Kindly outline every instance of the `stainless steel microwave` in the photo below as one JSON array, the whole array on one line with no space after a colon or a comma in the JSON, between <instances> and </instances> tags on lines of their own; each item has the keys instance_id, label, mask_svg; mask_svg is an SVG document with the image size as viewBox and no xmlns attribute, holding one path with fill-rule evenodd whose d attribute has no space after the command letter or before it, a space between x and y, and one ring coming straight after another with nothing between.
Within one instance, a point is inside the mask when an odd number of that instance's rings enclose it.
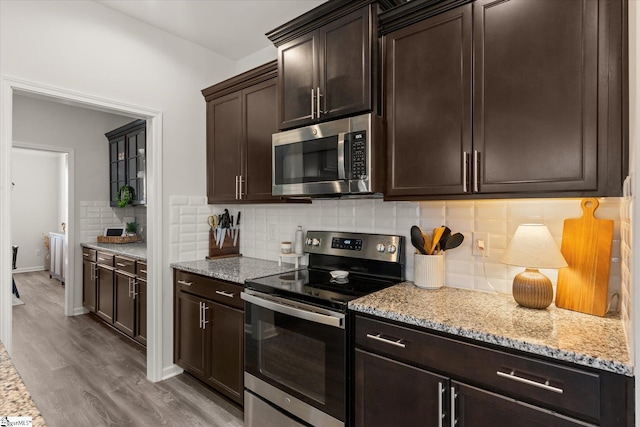
<instances>
[{"instance_id":1,"label":"stainless steel microwave","mask_svg":"<svg viewBox=\"0 0 640 427\"><path fill-rule=\"evenodd\" d=\"M272 139L272 194L277 196L324 197L370 195L382 192L381 165L378 139L383 135L381 120L378 116L370 113L318 124L273 134Z\"/></svg>"}]
</instances>

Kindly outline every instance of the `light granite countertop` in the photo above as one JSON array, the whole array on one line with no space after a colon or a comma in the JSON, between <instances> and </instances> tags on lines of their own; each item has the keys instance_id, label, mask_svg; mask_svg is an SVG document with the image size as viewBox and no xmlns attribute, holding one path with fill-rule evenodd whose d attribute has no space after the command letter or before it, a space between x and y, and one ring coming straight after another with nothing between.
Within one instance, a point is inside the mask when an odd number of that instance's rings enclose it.
<instances>
[{"instance_id":1,"label":"light granite countertop","mask_svg":"<svg viewBox=\"0 0 640 427\"><path fill-rule=\"evenodd\" d=\"M600 317L558 308L553 304L543 311L520 307L510 295L489 293L446 287L434 290L420 289L408 281L349 302L349 309L355 311L476 340L629 376L634 372L622 323L619 317L615 315Z\"/></svg>"},{"instance_id":2,"label":"light granite countertop","mask_svg":"<svg viewBox=\"0 0 640 427\"><path fill-rule=\"evenodd\" d=\"M146 261L147 257L147 248L145 242L140 242L119 244L111 243L101 243L95 242L93 243L82 243L81 246L98 250L111 252L117 255L121 255L133 258L139 260Z\"/></svg>"},{"instance_id":3,"label":"light granite countertop","mask_svg":"<svg viewBox=\"0 0 640 427\"><path fill-rule=\"evenodd\" d=\"M33 401L20 376L16 370L2 343L0 343L0 417L32 417L32 426L45 426L45 422Z\"/></svg>"},{"instance_id":4,"label":"light granite countertop","mask_svg":"<svg viewBox=\"0 0 640 427\"><path fill-rule=\"evenodd\" d=\"M270 275L289 272L296 270L294 264L283 263L280 267L277 261L271 261L246 257L231 257L229 258L209 259L181 262L171 263L170 267L214 278L242 284L247 280Z\"/></svg>"}]
</instances>

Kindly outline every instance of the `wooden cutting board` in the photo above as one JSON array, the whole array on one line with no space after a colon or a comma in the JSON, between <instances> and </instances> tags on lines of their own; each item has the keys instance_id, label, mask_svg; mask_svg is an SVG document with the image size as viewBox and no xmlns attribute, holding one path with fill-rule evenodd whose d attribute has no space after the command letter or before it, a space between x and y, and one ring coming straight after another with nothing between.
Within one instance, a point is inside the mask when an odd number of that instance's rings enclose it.
<instances>
[{"instance_id":1,"label":"wooden cutting board","mask_svg":"<svg viewBox=\"0 0 640 427\"><path fill-rule=\"evenodd\" d=\"M564 221L561 251L569 266L559 270L555 306L594 315L604 316L606 312L612 241L615 221L596 219L593 214L599 205L598 199L593 198L582 200L581 204L583 216L577 219L568 219Z\"/></svg>"}]
</instances>

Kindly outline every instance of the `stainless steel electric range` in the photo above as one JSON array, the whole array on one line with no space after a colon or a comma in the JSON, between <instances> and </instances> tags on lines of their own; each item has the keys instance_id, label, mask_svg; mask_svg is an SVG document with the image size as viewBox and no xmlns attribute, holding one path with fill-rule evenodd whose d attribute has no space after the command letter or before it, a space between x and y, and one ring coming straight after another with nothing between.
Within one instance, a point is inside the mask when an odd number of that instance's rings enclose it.
<instances>
[{"instance_id":1,"label":"stainless steel electric range","mask_svg":"<svg viewBox=\"0 0 640 427\"><path fill-rule=\"evenodd\" d=\"M344 426L348 424L349 400L348 393L351 360L348 343L350 328L347 306L349 301L401 282L404 277L404 240L402 236L340 232L308 231L305 241L305 252L309 254L309 267L289 273L270 276L247 281L242 297L245 302L245 426Z\"/></svg>"}]
</instances>

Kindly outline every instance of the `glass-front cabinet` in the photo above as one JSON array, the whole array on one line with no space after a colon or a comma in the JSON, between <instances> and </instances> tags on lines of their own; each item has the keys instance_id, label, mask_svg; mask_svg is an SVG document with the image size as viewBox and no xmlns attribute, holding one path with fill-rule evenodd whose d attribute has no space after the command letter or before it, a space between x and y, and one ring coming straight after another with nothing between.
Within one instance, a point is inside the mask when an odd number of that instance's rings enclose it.
<instances>
[{"instance_id":1,"label":"glass-front cabinet","mask_svg":"<svg viewBox=\"0 0 640 427\"><path fill-rule=\"evenodd\" d=\"M110 170L110 205L123 207L128 204L141 205L146 205L146 120L137 120L105 134L109 142Z\"/></svg>"}]
</instances>

